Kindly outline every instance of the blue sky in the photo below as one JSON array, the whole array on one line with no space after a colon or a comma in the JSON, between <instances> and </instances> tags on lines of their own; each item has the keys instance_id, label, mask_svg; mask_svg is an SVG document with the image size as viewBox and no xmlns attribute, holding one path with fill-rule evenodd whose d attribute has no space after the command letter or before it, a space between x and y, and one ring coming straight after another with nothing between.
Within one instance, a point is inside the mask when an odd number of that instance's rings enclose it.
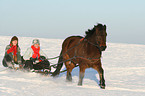
<instances>
[{"instance_id":1,"label":"blue sky","mask_svg":"<svg viewBox=\"0 0 145 96\"><path fill-rule=\"evenodd\" d=\"M84 36L86 31L89 29L93 28L94 25L98 23L106 24L108 36L107 39L108 42L125 43L145 44L145 37L144 39L145 33L145 0L0 0L0 35L8 36L12 36L14 35L19 36L32 37L57 38L64 39L69 36L74 35L79 35Z\"/></svg>"}]
</instances>

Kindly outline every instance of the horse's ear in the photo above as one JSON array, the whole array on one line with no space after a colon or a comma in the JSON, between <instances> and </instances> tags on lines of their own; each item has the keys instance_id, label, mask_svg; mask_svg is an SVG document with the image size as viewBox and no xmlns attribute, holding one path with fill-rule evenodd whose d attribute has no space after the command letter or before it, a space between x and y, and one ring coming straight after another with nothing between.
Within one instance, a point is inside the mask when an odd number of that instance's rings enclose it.
<instances>
[{"instance_id":1,"label":"horse's ear","mask_svg":"<svg viewBox=\"0 0 145 96\"><path fill-rule=\"evenodd\" d=\"M104 25L104 29L106 30L106 25Z\"/></svg>"},{"instance_id":2,"label":"horse's ear","mask_svg":"<svg viewBox=\"0 0 145 96\"><path fill-rule=\"evenodd\" d=\"M94 29L95 28L98 26L94 25Z\"/></svg>"},{"instance_id":3,"label":"horse's ear","mask_svg":"<svg viewBox=\"0 0 145 96\"><path fill-rule=\"evenodd\" d=\"M88 31L84 32L87 34L88 34Z\"/></svg>"},{"instance_id":4,"label":"horse's ear","mask_svg":"<svg viewBox=\"0 0 145 96\"><path fill-rule=\"evenodd\" d=\"M89 32L92 30L88 29L88 33Z\"/></svg>"}]
</instances>

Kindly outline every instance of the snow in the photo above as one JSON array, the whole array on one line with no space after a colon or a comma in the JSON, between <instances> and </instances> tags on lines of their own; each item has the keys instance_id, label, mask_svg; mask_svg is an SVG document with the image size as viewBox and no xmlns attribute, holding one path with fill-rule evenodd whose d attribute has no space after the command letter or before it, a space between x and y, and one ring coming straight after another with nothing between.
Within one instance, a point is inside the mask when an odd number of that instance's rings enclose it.
<instances>
[{"instance_id":1,"label":"snow","mask_svg":"<svg viewBox=\"0 0 145 96\"><path fill-rule=\"evenodd\" d=\"M10 70L7 69L0 64L0 96L145 96L145 53L145 45L127 44L111 43L107 44L108 48L103 52L102 59L102 63L105 73L106 89L100 89L99 85L99 78L98 74L95 70L91 69L87 69L85 75L83 86L79 86L77 85L79 72L78 68L75 68L72 73L73 77L73 81L71 82L67 82L65 78L66 78L66 73L61 73L59 77L55 78L48 76L43 76L39 74ZM63 41L64 40L58 39L53 39L39 38L41 43L42 50L47 54L49 58L54 57L59 55L61 49L61 45ZM27 48L31 46L31 43L34 38L30 37L19 37L19 43L21 50L21 54L23 55ZM9 36L0 36L0 61L2 61L4 55L4 51L7 44L9 44L11 37ZM56 60L52 60L49 62L53 63L57 63L57 59Z\"/></svg>"}]
</instances>

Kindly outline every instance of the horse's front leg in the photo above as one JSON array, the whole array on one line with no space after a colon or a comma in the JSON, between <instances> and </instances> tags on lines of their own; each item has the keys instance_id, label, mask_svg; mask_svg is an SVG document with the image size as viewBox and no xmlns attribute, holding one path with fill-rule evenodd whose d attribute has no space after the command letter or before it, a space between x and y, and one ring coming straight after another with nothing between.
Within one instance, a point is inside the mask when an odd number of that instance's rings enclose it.
<instances>
[{"instance_id":1,"label":"horse's front leg","mask_svg":"<svg viewBox=\"0 0 145 96\"><path fill-rule=\"evenodd\" d=\"M81 86L82 86L83 80L85 73L85 69L87 68L80 67L79 78L79 80L78 85Z\"/></svg>"},{"instance_id":2,"label":"horse's front leg","mask_svg":"<svg viewBox=\"0 0 145 96\"><path fill-rule=\"evenodd\" d=\"M100 85L99 83L100 87L100 88L105 89L105 82L104 75L104 71L101 67L100 70L100 74L99 72L100 80Z\"/></svg>"},{"instance_id":3,"label":"horse's front leg","mask_svg":"<svg viewBox=\"0 0 145 96\"><path fill-rule=\"evenodd\" d=\"M101 65L101 61L98 62L100 63L95 64L93 67L94 69L98 71L100 79L100 85L99 83L100 88L105 89L105 82L104 75L104 71Z\"/></svg>"}]
</instances>

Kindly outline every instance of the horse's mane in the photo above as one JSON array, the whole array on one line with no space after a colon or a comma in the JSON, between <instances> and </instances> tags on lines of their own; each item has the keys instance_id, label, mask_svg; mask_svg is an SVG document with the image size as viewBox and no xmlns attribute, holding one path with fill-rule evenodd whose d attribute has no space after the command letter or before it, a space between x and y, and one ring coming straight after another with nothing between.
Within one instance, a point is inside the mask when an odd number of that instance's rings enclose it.
<instances>
[{"instance_id":1,"label":"horse's mane","mask_svg":"<svg viewBox=\"0 0 145 96\"><path fill-rule=\"evenodd\" d=\"M99 30L103 30L103 25L99 23L97 24L99 25L94 25L94 28L93 29L87 29L89 30L85 32L86 34L85 38L87 38L93 35L93 33L97 30L95 28L98 28Z\"/></svg>"}]
</instances>

